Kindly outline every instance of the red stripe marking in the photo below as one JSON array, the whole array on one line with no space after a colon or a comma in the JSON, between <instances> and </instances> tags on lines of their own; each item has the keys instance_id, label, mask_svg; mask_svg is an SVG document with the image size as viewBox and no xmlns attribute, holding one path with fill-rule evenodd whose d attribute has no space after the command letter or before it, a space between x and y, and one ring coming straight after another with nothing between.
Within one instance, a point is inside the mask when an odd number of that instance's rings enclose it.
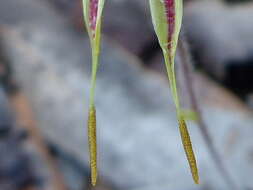
<instances>
[{"instance_id":1,"label":"red stripe marking","mask_svg":"<svg viewBox=\"0 0 253 190\"><path fill-rule=\"evenodd\" d=\"M89 9L89 23L90 29L92 30L92 34L94 38L96 26L97 21L98 5L98 1L100 0L90 0Z\"/></svg>"},{"instance_id":2,"label":"red stripe marking","mask_svg":"<svg viewBox=\"0 0 253 190\"><path fill-rule=\"evenodd\" d=\"M172 42L173 36L175 29L175 0L164 0L165 7L166 11L167 20L168 24L168 47L169 51L171 49L173 45Z\"/></svg>"}]
</instances>

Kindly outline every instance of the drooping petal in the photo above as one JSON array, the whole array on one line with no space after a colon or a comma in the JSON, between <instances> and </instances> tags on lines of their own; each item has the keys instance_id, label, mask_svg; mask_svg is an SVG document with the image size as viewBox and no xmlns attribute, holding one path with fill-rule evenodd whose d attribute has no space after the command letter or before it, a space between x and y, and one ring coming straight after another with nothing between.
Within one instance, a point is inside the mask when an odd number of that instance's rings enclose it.
<instances>
[{"instance_id":1,"label":"drooping petal","mask_svg":"<svg viewBox=\"0 0 253 190\"><path fill-rule=\"evenodd\" d=\"M94 99L95 94L96 78L98 66L100 50L101 25L101 20L104 3L105 0L83 0L83 9L84 19L87 31L89 35L92 52L92 73L91 80L90 99L90 103L88 121L88 134L89 148L90 156L91 178L91 182L94 187L96 185L97 177L97 155L96 132L96 111Z\"/></svg>"},{"instance_id":2,"label":"drooping petal","mask_svg":"<svg viewBox=\"0 0 253 190\"><path fill-rule=\"evenodd\" d=\"M180 106L180 102L178 94L176 78L174 67L175 56L182 22L183 10L182 4L183 4L182 0L149 0L151 12L152 20L160 45L163 51L168 77L170 84L172 95L176 108L177 115L179 122L179 127L182 141L184 148L190 167L193 178L196 184L199 182L197 165L194 153L192 147L190 138L186 124L185 119L186 121L185 113Z\"/></svg>"}]
</instances>

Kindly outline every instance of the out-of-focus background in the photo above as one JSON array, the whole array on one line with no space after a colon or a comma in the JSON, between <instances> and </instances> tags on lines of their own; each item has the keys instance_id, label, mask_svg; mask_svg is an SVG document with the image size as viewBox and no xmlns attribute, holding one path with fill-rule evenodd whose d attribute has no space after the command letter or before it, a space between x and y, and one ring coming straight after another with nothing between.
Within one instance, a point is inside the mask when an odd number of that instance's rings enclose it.
<instances>
[{"instance_id":1,"label":"out-of-focus background","mask_svg":"<svg viewBox=\"0 0 253 190\"><path fill-rule=\"evenodd\" d=\"M185 0L184 13L184 20L176 62L179 86L183 107L197 109L201 117L199 126L194 122L188 122L190 132L199 167L201 184L197 186L193 183L180 139L175 112L163 63L163 58L153 30L147 0L106 0L103 19L103 37L101 53L101 62L98 74L96 93L99 180L95 190L245 190L253 190L253 114L253 2L244 0ZM0 0L0 190L81 190L90 189L90 181L87 139L87 115L91 60L89 42L83 23L81 0Z\"/></svg>"}]
</instances>

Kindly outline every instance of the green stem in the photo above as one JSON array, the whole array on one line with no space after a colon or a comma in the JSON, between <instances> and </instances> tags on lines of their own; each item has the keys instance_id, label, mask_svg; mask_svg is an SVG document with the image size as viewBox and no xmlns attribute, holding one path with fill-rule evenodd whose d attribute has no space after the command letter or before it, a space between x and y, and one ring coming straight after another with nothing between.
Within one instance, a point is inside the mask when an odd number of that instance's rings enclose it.
<instances>
[{"instance_id":1,"label":"green stem","mask_svg":"<svg viewBox=\"0 0 253 190\"><path fill-rule=\"evenodd\" d=\"M178 95L177 86L176 78L174 68L174 58L170 58L167 51L164 51L164 55L166 68L169 81L172 93L172 96L175 104L178 117L182 116L181 115L180 100Z\"/></svg>"},{"instance_id":2,"label":"green stem","mask_svg":"<svg viewBox=\"0 0 253 190\"><path fill-rule=\"evenodd\" d=\"M94 105L95 88L96 86L96 79L98 67L99 55L99 49L95 47L93 48L92 49L92 72L91 81L90 98L90 107L93 107Z\"/></svg>"}]
</instances>

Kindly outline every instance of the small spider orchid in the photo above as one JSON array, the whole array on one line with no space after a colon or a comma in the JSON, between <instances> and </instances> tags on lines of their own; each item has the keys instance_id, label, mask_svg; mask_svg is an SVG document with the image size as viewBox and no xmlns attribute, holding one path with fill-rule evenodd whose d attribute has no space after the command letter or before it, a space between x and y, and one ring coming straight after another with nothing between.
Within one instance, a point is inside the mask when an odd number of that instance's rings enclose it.
<instances>
[{"instance_id":1,"label":"small spider orchid","mask_svg":"<svg viewBox=\"0 0 253 190\"><path fill-rule=\"evenodd\" d=\"M197 185L199 183L199 179L197 165L190 138L185 121L187 118L184 110L181 109L178 93L175 72L175 57L182 20L183 12L183 4L182 0L149 0L153 25L158 38L158 40L163 52L166 68L169 81L172 93L172 95L175 105L179 124L179 128L184 148L189 164L194 181Z\"/></svg>"},{"instance_id":2,"label":"small spider orchid","mask_svg":"<svg viewBox=\"0 0 253 190\"><path fill-rule=\"evenodd\" d=\"M90 39L90 43L92 51L92 73L91 80L90 99L90 103L88 121L88 136L90 156L91 178L91 182L94 187L96 185L97 177L97 155L96 132L96 111L94 99L96 82L96 78L98 66L100 50L101 28L101 18L105 0L83 0L83 11L86 28Z\"/></svg>"}]
</instances>

